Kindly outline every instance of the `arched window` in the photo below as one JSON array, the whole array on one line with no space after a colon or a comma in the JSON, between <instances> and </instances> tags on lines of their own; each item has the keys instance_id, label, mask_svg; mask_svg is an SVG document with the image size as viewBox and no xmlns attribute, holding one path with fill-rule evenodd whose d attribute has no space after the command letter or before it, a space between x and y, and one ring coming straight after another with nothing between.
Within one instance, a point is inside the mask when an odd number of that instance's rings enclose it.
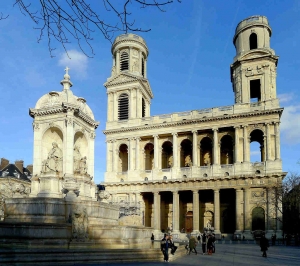
<instances>
[{"instance_id":1,"label":"arched window","mask_svg":"<svg viewBox=\"0 0 300 266\"><path fill-rule=\"evenodd\" d=\"M226 135L222 137L221 142L221 164L233 164L233 140L231 136L227 135Z\"/></svg>"},{"instance_id":2,"label":"arched window","mask_svg":"<svg viewBox=\"0 0 300 266\"><path fill-rule=\"evenodd\" d=\"M128 170L128 148L126 144L122 144L119 149L119 172L127 172Z\"/></svg>"},{"instance_id":3,"label":"arched window","mask_svg":"<svg viewBox=\"0 0 300 266\"><path fill-rule=\"evenodd\" d=\"M145 117L146 109L145 101L146 100L142 99L142 117Z\"/></svg>"},{"instance_id":4,"label":"arched window","mask_svg":"<svg viewBox=\"0 0 300 266\"><path fill-rule=\"evenodd\" d=\"M261 162L265 161L264 141L264 134L261 130L257 129L256 129L252 131L250 135L250 161L253 162L261 161Z\"/></svg>"},{"instance_id":5,"label":"arched window","mask_svg":"<svg viewBox=\"0 0 300 266\"><path fill-rule=\"evenodd\" d=\"M129 68L129 57L127 52L122 52L120 58L120 70L123 71L128 70Z\"/></svg>"},{"instance_id":6,"label":"arched window","mask_svg":"<svg viewBox=\"0 0 300 266\"><path fill-rule=\"evenodd\" d=\"M181 160L180 167L191 167L192 165L192 142L190 140L186 139L181 142Z\"/></svg>"},{"instance_id":7,"label":"arched window","mask_svg":"<svg viewBox=\"0 0 300 266\"><path fill-rule=\"evenodd\" d=\"M142 75L144 78L144 59L142 57L142 64L141 62L142 68Z\"/></svg>"},{"instance_id":8,"label":"arched window","mask_svg":"<svg viewBox=\"0 0 300 266\"><path fill-rule=\"evenodd\" d=\"M255 49L257 49L257 35L256 33L252 33L249 38L250 50Z\"/></svg>"},{"instance_id":9,"label":"arched window","mask_svg":"<svg viewBox=\"0 0 300 266\"><path fill-rule=\"evenodd\" d=\"M154 145L152 143L148 143L148 145L147 143L144 149L145 161L145 170L152 170L154 167Z\"/></svg>"},{"instance_id":10,"label":"arched window","mask_svg":"<svg viewBox=\"0 0 300 266\"><path fill-rule=\"evenodd\" d=\"M208 166L212 164L212 141L209 137L205 137L201 140L200 145L201 148L200 153L200 166Z\"/></svg>"},{"instance_id":11,"label":"arched window","mask_svg":"<svg viewBox=\"0 0 300 266\"><path fill-rule=\"evenodd\" d=\"M163 143L162 148L162 169L171 168L173 165L173 147L171 142L169 141L167 141Z\"/></svg>"},{"instance_id":12,"label":"arched window","mask_svg":"<svg viewBox=\"0 0 300 266\"><path fill-rule=\"evenodd\" d=\"M128 95L126 94L121 94L118 101L118 116L119 120L127 120L129 117L129 102Z\"/></svg>"}]
</instances>

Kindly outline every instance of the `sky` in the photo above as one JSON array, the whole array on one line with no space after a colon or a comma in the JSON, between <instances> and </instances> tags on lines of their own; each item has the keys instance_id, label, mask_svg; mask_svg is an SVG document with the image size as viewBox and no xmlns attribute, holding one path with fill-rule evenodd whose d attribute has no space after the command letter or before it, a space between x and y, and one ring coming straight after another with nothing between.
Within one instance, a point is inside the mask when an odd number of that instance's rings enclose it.
<instances>
[{"instance_id":1,"label":"sky","mask_svg":"<svg viewBox=\"0 0 300 266\"><path fill-rule=\"evenodd\" d=\"M165 114L234 104L234 97L230 80L230 66L235 55L235 49L232 41L236 25L242 20L253 15L263 15L267 17L272 30L271 47L279 57L277 72L277 95L284 110L281 121L281 156L283 163L283 170L289 172L299 172L300 126L299 76L300 64L300 1L283 1L277 0L253 1L221 1L183 0L164 7L165 13L155 8L139 8L131 4L130 11L137 27L152 31L137 33L145 39L150 53L148 59L147 74L154 96L151 105L151 115ZM106 151L105 136L102 132L105 128L107 100L106 90L103 85L110 74L112 64L111 45L99 31L95 31L91 42L94 54L86 46L82 46L89 57L83 53L75 40L71 39L67 47L69 58L59 43L52 43L56 49L53 53L54 57L50 56L46 37L38 42L39 32L29 17L22 14L17 7L13 6L14 0L0 2L0 14L9 15L6 19L0 20L0 100L0 156L9 159L12 163L16 160L24 160L24 165L33 164L33 138L32 119L29 115L29 108L34 108L37 101L41 96L51 91L62 91L61 83L66 65L70 68L69 74L73 83L72 91L77 96L84 97L94 113L96 120L101 122L96 132L95 151L95 183L103 182L106 165ZM103 20L114 21L115 15L111 12L106 12L101 5L99 9ZM25 4L32 2L31 9L38 10L38 1L24 0ZM251 160L259 160L257 156L257 147L253 147ZM102 1L86 0L95 6ZM112 0L118 5L124 0Z\"/></svg>"}]
</instances>

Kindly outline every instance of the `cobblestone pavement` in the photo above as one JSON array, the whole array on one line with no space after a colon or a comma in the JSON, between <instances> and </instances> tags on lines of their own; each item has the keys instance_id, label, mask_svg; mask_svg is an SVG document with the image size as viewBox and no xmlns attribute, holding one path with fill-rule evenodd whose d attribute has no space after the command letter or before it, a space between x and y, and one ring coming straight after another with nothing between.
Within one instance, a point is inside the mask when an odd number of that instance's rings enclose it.
<instances>
[{"instance_id":1,"label":"cobblestone pavement","mask_svg":"<svg viewBox=\"0 0 300 266\"><path fill-rule=\"evenodd\" d=\"M216 252L212 255L203 255L200 252L200 248L198 245L198 256L191 252L191 255L186 255L172 262L167 263L161 262L138 263L106 264L100 264L100 266L135 266L139 265L144 266L150 266L163 265L165 264L178 266L193 265L203 265L214 266L218 265L222 266L233 265L257 265L261 266L270 265L290 266L295 265L300 265L300 247L272 246L269 249L267 253L267 258L262 257L262 254L258 245L252 244L216 244Z\"/></svg>"}]
</instances>

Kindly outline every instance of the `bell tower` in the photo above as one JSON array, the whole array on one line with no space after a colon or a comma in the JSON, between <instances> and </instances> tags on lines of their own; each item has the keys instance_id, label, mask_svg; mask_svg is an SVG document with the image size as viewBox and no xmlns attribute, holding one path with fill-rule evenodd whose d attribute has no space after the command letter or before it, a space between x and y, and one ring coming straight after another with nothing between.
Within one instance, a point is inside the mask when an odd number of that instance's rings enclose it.
<instances>
[{"instance_id":1,"label":"bell tower","mask_svg":"<svg viewBox=\"0 0 300 266\"><path fill-rule=\"evenodd\" d=\"M248 104L264 106L267 108L279 107L279 102L276 93L276 69L278 61L278 56L275 55L275 51L270 48L270 38L273 33L266 17L262 16L252 16L240 22L237 26L233 40L236 50L236 55L231 66L231 80L235 97L235 104Z\"/></svg>"},{"instance_id":2,"label":"bell tower","mask_svg":"<svg viewBox=\"0 0 300 266\"><path fill-rule=\"evenodd\" d=\"M150 106L153 96L151 88L147 78L147 60L149 52L145 40L139 36L134 34L123 34L116 38L111 48L113 63L111 74L104 85L107 90L108 99L107 110L107 123L108 129L117 122L124 122L127 120L139 119L145 117L150 116Z\"/></svg>"}]
</instances>

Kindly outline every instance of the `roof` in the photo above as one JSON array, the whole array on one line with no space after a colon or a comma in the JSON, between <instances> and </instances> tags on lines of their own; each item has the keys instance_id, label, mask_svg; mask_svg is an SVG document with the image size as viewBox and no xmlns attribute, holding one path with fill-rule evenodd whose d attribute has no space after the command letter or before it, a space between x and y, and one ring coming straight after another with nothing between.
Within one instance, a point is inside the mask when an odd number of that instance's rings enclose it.
<instances>
[{"instance_id":1,"label":"roof","mask_svg":"<svg viewBox=\"0 0 300 266\"><path fill-rule=\"evenodd\" d=\"M22 174L18 168L17 168L15 164L9 164L1 170L0 171L0 178L6 178L8 177L18 179L23 181L32 182L30 181L31 175L32 174L27 168L23 168L23 172Z\"/></svg>"}]
</instances>

